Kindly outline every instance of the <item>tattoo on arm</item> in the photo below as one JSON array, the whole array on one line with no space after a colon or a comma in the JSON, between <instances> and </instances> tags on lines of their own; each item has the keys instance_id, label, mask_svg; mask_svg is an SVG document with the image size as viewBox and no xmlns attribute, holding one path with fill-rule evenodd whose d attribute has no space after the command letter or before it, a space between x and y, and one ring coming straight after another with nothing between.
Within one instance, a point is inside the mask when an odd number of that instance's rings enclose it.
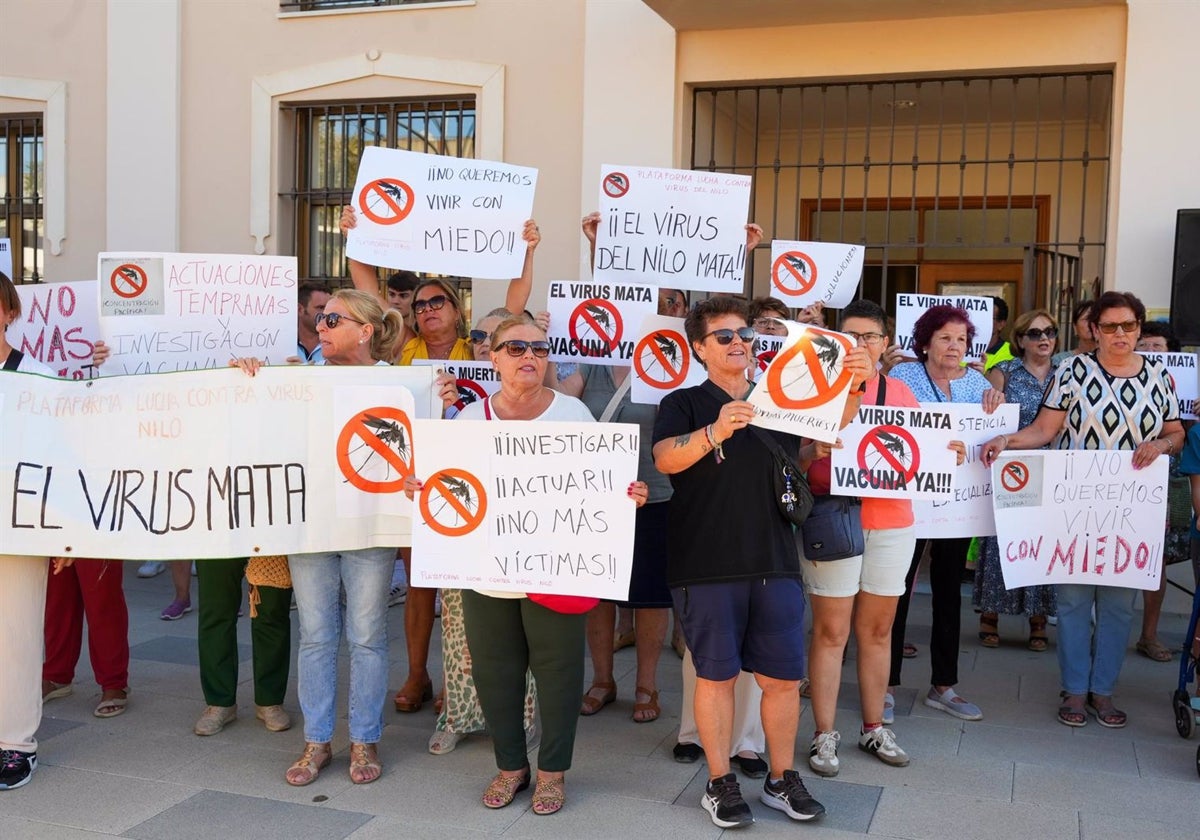
<instances>
[{"instance_id":1,"label":"tattoo on arm","mask_svg":"<svg viewBox=\"0 0 1200 840\"><path fill-rule=\"evenodd\" d=\"M674 447L677 448L681 448L689 444L691 437L691 432L679 436L675 438Z\"/></svg>"}]
</instances>

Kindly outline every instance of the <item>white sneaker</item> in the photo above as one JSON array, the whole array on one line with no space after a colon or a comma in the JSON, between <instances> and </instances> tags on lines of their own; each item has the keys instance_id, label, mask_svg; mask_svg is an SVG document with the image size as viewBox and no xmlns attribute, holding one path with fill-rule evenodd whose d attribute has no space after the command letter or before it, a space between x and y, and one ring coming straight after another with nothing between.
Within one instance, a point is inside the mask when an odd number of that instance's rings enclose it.
<instances>
[{"instance_id":1,"label":"white sneaker","mask_svg":"<svg viewBox=\"0 0 1200 840\"><path fill-rule=\"evenodd\" d=\"M166 570L165 563L156 561L147 561L138 566L137 575L138 578L152 578L160 574Z\"/></svg>"},{"instance_id":2,"label":"white sneaker","mask_svg":"<svg viewBox=\"0 0 1200 840\"><path fill-rule=\"evenodd\" d=\"M838 746L840 742L840 733L836 730L828 732L817 733L811 743L809 757L809 764L812 770L823 777L833 777L837 775L840 769L840 762L837 755Z\"/></svg>"},{"instance_id":3,"label":"white sneaker","mask_svg":"<svg viewBox=\"0 0 1200 840\"><path fill-rule=\"evenodd\" d=\"M403 584L390 587L387 605L389 608L393 606L405 604L407 592L407 586Z\"/></svg>"},{"instance_id":4,"label":"white sneaker","mask_svg":"<svg viewBox=\"0 0 1200 840\"><path fill-rule=\"evenodd\" d=\"M880 727L867 732L861 733L858 744L860 749L875 756L886 764L897 767L903 767L909 765L909 757L897 744L893 733L889 728Z\"/></svg>"}]
</instances>

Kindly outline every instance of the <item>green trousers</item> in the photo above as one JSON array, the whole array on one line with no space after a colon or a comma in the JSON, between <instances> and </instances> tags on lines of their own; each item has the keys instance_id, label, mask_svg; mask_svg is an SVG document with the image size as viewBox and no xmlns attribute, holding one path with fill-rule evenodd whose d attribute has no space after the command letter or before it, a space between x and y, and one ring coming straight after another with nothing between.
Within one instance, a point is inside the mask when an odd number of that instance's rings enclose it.
<instances>
[{"instance_id":1,"label":"green trousers","mask_svg":"<svg viewBox=\"0 0 1200 840\"><path fill-rule=\"evenodd\" d=\"M535 679L542 733L537 768L551 773L570 769L583 689L586 614L571 615L555 612L525 599L494 598L463 589L463 609L468 646L473 664L473 676L482 709L491 733L498 769L512 771L528 766L523 719L527 669Z\"/></svg>"},{"instance_id":2,"label":"green trousers","mask_svg":"<svg viewBox=\"0 0 1200 840\"><path fill-rule=\"evenodd\" d=\"M236 706L238 677L237 614L243 598L243 582L247 558L203 559L196 563L198 582L198 647L201 683L206 703L215 706ZM255 705L266 706L282 704L287 688L291 656L290 589L259 587L261 600L255 618L251 619L252 664Z\"/></svg>"}]
</instances>

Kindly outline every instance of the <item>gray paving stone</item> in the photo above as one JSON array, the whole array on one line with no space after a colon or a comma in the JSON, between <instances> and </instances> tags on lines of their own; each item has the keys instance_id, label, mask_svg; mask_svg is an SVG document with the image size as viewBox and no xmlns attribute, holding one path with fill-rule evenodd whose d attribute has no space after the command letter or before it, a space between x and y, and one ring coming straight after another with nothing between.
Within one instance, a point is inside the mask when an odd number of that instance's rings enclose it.
<instances>
[{"instance_id":1,"label":"gray paving stone","mask_svg":"<svg viewBox=\"0 0 1200 840\"><path fill-rule=\"evenodd\" d=\"M190 637L175 635L161 635L130 647L130 659L162 662L174 664L198 666L198 655L195 637ZM238 644L238 662L249 660L251 652L250 645Z\"/></svg>"},{"instance_id":2,"label":"gray paving stone","mask_svg":"<svg viewBox=\"0 0 1200 840\"><path fill-rule=\"evenodd\" d=\"M1080 840L1130 840L1130 838L1154 838L1154 840L1195 840L1197 833L1195 820L1188 824L1175 825L1141 816L1124 817L1083 812L1080 818Z\"/></svg>"},{"instance_id":3,"label":"gray paving stone","mask_svg":"<svg viewBox=\"0 0 1200 840\"><path fill-rule=\"evenodd\" d=\"M1014 802L1035 805L1050 805L1072 808L1081 812L1116 816L1143 815L1170 824L1192 826L1194 837L1198 814L1196 802L1197 780L1194 775L1185 781L1135 777L1107 772L1107 766L1103 762L1078 759L1074 768L1039 766L1017 763L1014 786Z\"/></svg>"},{"instance_id":4,"label":"gray paving stone","mask_svg":"<svg viewBox=\"0 0 1200 840\"><path fill-rule=\"evenodd\" d=\"M1177 737L1175 741L1167 742L1150 741L1143 739L1135 742L1135 750L1140 774L1145 778L1161 778L1184 782L1197 782L1197 740L1194 735L1191 740L1185 741Z\"/></svg>"},{"instance_id":5,"label":"gray paving stone","mask_svg":"<svg viewBox=\"0 0 1200 840\"><path fill-rule=\"evenodd\" d=\"M6 838L19 838L19 840L94 840L98 837L114 837L119 835L74 828L51 822L38 821L10 816L0 819L0 830Z\"/></svg>"},{"instance_id":6,"label":"gray paving stone","mask_svg":"<svg viewBox=\"0 0 1200 840\"><path fill-rule=\"evenodd\" d=\"M160 780L189 766L211 752L215 746L208 744L195 744L185 753L178 749L179 736L175 733L148 731L140 733L137 738L131 738L127 731L105 726L109 721L97 721L96 725L81 726L55 740L52 748L39 755L45 764L150 780ZM187 779L177 779L184 784Z\"/></svg>"},{"instance_id":7,"label":"gray paving stone","mask_svg":"<svg viewBox=\"0 0 1200 840\"><path fill-rule=\"evenodd\" d=\"M44 714L36 734L39 744L47 742L82 725L81 722L64 718L54 717Z\"/></svg>"},{"instance_id":8,"label":"gray paving stone","mask_svg":"<svg viewBox=\"0 0 1200 840\"><path fill-rule=\"evenodd\" d=\"M918 840L939 837L951 837L957 840L1010 840L1027 837L1043 840L1077 840L1079 836L1078 813L1074 808L1033 805L1022 802L1012 803L941 791L910 790L892 787L883 792L871 826L871 834Z\"/></svg>"},{"instance_id":9,"label":"gray paving stone","mask_svg":"<svg viewBox=\"0 0 1200 840\"><path fill-rule=\"evenodd\" d=\"M1081 766L1103 767L1107 772L1137 775L1138 769L1132 741L1121 734L1123 730L1104 730L1098 735L1089 734L1086 730L1074 729L1059 725L1060 732L1040 732L1036 735L1015 727L992 726L985 721L966 725L960 749L960 755L986 756L990 759L1071 769ZM1092 729L1102 729L1093 725Z\"/></svg>"},{"instance_id":10,"label":"gray paving stone","mask_svg":"<svg viewBox=\"0 0 1200 840\"><path fill-rule=\"evenodd\" d=\"M152 818L130 828L123 836L140 840L210 840L214 837L238 837L251 833L258 840L293 840L298 836L320 837L326 840L341 840L370 820L368 815L346 812L327 807L305 806L278 802L262 798L209 791L202 791Z\"/></svg>"},{"instance_id":11,"label":"gray paving stone","mask_svg":"<svg viewBox=\"0 0 1200 840\"><path fill-rule=\"evenodd\" d=\"M220 735L202 739L192 735L194 740L207 742L207 754L165 775L164 780L216 791L239 794L290 803L312 803L315 796L331 797L352 785L348 775L348 759L345 749L335 754L333 761L312 784L304 787L295 787L287 784L284 777L286 770L303 750L302 736L290 738L293 749L266 749L259 747L250 748L239 744L234 731L228 730ZM387 748L380 748L387 775ZM227 732L231 737L218 742Z\"/></svg>"},{"instance_id":12,"label":"gray paving stone","mask_svg":"<svg viewBox=\"0 0 1200 840\"><path fill-rule=\"evenodd\" d=\"M487 838L497 836L491 833L474 831L457 827L448 835L445 824L432 823L414 819L401 820L378 816L374 816L360 828L347 836L347 840L396 840L400 838L407 840L446 840L450 837L468 840Z\"/></svg>"},{"instance_id":13,"label":"gray paving stone","mask_svg":"<svg viewBox=\"0 0 1200 840\"><path fill-rule=\"evenodd\" d=\"M538 816L527 810L504 834L505 838L556 838L570 837L574 840L607 840L611 838L633 838L651 835L657 840L701 840L722 836L722 830L712 824L707 812L697 806L691 808L644 800L601 795L594 791L582 790L577 792L568 781L567 804L559 813L548 817Z\"/></svg>"}]
</instances>

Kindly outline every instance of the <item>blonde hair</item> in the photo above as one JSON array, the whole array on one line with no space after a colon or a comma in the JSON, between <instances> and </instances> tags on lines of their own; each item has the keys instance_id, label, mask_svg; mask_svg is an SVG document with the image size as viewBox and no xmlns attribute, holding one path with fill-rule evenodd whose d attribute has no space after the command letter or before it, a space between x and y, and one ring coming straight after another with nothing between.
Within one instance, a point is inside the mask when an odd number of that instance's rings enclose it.
<instances>
[{"instance_id":1,"label":"blonde hair","mask_svg":"<svg viewBox=\"0 0 1200 840\"><path fill-rule=\"evenodd\" d=\"M332 299L340 301L345 307L352 318L372 326L373 330L371 338L371 354L373 358L390 362L395 354L395 349L404 328L402 316L395 310L384 311L377 297L362 291L350 289L340 289L332 295Z\"/></svg>"},{"instance_id":2,"label":"blonde hair","mask_svg":"<svg viewBox=\"0 0 1200 840\"><path fill-rule=\"evenodd\" d=\"M530 318L522 314L511 316L502 321L492 332L492 347L494 348L500 343L502 334L507 331L520 326L534 326L545 338L545 332Z\"/></svg>"},{"instance_id":3,"label":"blonde hair","mask_svg":"<svg viewBox=\"0 0 1200 840\"><path fill-rule=\"evenodd\" d=\"M1056 318L1048 311L1044 309L1035 309L1024 312L1017 317L1011 328L1011 334L1014 340L1010 344L1011 352L1018 358L1024 358L1024 348L1021 343L1016 341L1017 338L1024 338L1024 333L1037 318L1044 317L1049 320L1052 328L1058 331L1058 323Z\"/></svg>"}]
</instances>

